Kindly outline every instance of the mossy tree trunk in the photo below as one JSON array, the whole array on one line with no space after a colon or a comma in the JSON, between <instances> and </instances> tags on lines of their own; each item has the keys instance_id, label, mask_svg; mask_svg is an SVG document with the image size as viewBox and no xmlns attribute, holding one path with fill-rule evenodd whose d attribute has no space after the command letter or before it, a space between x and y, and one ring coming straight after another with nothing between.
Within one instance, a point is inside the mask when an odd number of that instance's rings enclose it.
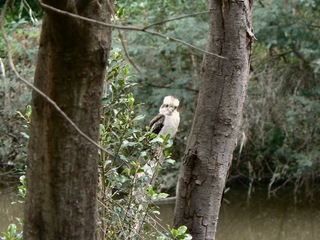
<instances>
[{"instance_id":1,"label":"mossy tree trunk","mask_svg":"<svg viewBox=\"0 0 320 240\"><path fill-rule=\"evenodd\" d=\"M32 120L30 132L29 152L27 164L27 193L24 217L24 239L53 239L82 240L95 239L96 223L96 198L98 167L98 149L78 134L74 128L42 97L33 91L32 108ZM35 76L34 84L54 101L71 119L82 131L94 140L98 141L101 102L103 85L111 42L111 29L52 11L45 9ZM45 0L44 3L59 9L104 22L110 23L112 1L108 0L95 1L91 0Z\"/></svg>"},{"instance_id":2,"label":"mossy tree trunk","mask_svg":"<svg viewBox=\"0 0 320 240\"><path fill-rule=\"evenodd\" d=\"M241 123L243 106L249 74L249 68L253 36L252 31L251 8L251 0L230 0L208 0L209 8L212 12L210 16L209 33L207 47L207 51L220 54L228 59L226 60L209 55L205 55L203 59L201 80L196 111L184 158L184 162L180 176L174 221L175 227L186 225L195 240L201 239L215 239L216 229L221 201L229 169L231 164L233 151L236 145L238 131Z\"/></svg>"}]
</instances>

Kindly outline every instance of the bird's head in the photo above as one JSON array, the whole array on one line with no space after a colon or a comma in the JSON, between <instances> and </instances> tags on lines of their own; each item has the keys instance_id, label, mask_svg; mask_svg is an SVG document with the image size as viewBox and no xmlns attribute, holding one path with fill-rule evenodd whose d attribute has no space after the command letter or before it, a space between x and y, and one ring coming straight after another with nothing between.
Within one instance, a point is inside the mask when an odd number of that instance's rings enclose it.
<instances>
[{"instance_id":1,"label":"bird's head","mask_svg":"<svg viewBox=\"0 0 320 240\"><path fill-rule=\"evenodd\" d=\"M172 96L166 96L163 101L163 103L160 108L159 110L160 114L170 115L175 111L177 111L179 104L179 100L176 98Z\"/></svg>"}]
</instances>

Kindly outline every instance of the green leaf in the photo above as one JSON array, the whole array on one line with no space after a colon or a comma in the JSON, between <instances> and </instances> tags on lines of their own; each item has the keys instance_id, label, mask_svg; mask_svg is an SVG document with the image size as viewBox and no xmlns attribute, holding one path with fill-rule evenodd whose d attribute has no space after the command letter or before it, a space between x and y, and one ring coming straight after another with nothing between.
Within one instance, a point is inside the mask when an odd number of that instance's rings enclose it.
<instances>
[{"instance_id":1,"label":"green leaf","mask_svg":"<svg viewBox=\"0 0 320 240\"><path fill-rule=\"evenodd\" d=\"M130 68L127 64L123 69L123 74L126 75L130 72Z\"/></svg>"},{"instance_id":2,"label":"green leaf","mask_svg":"<svg viewBox=\"0 0 320 240\"><path fill-rule=\"evenodd\" d=\"M168 158L170 159L167 159L164 161L168 163L173 165L177 162L175 160Z\"/></svg>"},{"instance_id":3,"label":"green leaf","mask_svg":"<svg viewBox=\"0 0 320 240\"><path fill-rule=\"evenodd\" d=\"M157 195L157 200L164 199L168 197L170 195L166 193L160 193L158 194Z\"/></svg>"},{"instance_id":4,"label":"green leaf","mask_svg":"<svg viewBox=\"0 0 320 240\"><path fill-rule=\"evenodd\" d=\"M15 236L16 234L16 232L17 228L15 224L10 224L8 228L8 233L11 235L9 235L11 238Z\"/></svg>"},{"instance_id":5,"label":"green leaf","mask_svg":"<svg viewBox=\"0 0 320 240\"><path fill-rule=\"evenodd\" d=\"M179 232L177 232L179 231L175 229L171 229L171 233L173 237L177 237Z\"/></svg>"},{"instance_id":6,"label":"green leaf","mask_svg":"<svg viewBox=\"0 0 320 240\"><path fill-rule=\"evenodd\" d=\"M128 98L129 105L133 106L134 104L134 97L133 96L129 96L129 100Z\"/></svg>"},{"instance_id":7,"label":"green leaf","mask_svg":"<svg viewBox=\"0 0 320 240\"><path fill-rule=\"evenodd\" d=\"M124 6L122 6L122 8L121 6L117 12L117 15L119 18L123 15L124 11Z\"/></svg>"},{"instance_id":8,"label":"green leaf","mask_svg":"<svg viewBox=\"0 0 320 240\"><path fill-rule=\"evenodd\" d=\"M144 135L143 136L139 137L138 141L141 142L147 137Z\"/></svg>"},{"instance_id":9,"label":"green leaf","mask_svg":"<svg viewBox=\"0 0 320 240\"><path fill-rule=\"evenodd\" d=\"M147 152L146 151L142 151L140 154L140 157L144 157L147 156ZM140 141L140 140L139 139L139 141Z\"/></svg>"},{"instance_id":10,"label":"green leaf","mask_svg":"<svg viewBox=\"0 0 320 240\"><path fill-rule=\"evenodd\" d=\"M141 120L145 118L145 115L140 115L136 116L133 120L133 121L137 121Z\"/></svg>"},{"instance_id":11,"label":"green leaf","mask_svg":"<svg viewBox=\"0 0 320 240\"><path fill-rule=\"evenodd\" d=\"M156 137L149 142L153 143L163 143L164 141L164 139L158 136Z\"/></svg>"},{"instance_id":12,"label":"green leaf","mask_svg":"<svg viewBox=\"0 0 320 240\"><path fill-rule=\"evenodd\" d=\"M153 209L152 214L159 215L160 215L160 211L158 210L154 210Z\"/></svg>"},{"instance_id":13,"label":"green leaf","mask_svg":"<svg viewBox=\"0 0 320 240\"><path fill-rule=\"evenodd\" d=\"M28 134L24 132L20 132L20 133L24 138L29 139L29 135Z\"/></svg>"},{"instance_id":14,"label":"green leaf","mask_svg":"<svg viewBox=\"0 0 320 240\"><path fill-rule=\"evenodd\" d=\"M32 109L31 105L27 105L26 109L26 113L25 113L28 118L28 122L30 122L31 119Z\"/></svg>"},{"instance_id":15,"label":"green leaf","mask_svg":"<svg viewBox=\"0 0 320 240\"><path fill-rule=\"evenodd\" d=\"M127 156L125 156L121 154L120 153L119 157L122 161L127 162L129 160L125 157Z\"/></svg>"},{"instance_id":16,"label":"green leaf","mask_svg":"<svg viewBox=\"0 0 320 240\"><path fill-rule=\"evenodd\" d=\"M17 114L26 121L28 121L26 117L19 111L16 111Z\"/></svg>"},{"instance_id":17,"label":"green leaf","mask_svg":"<svg viewBox=\"0 0 320 240\"><path fill-rule=\"evenodd\" d=\"M152 198L153 195L155 195L155 191L153 190L151 186L149 186L148 191L148 192Z\"/></svg>"},{"instance_id":18,"label":"green leaf","mask_svg":"<svg viewBox=\"0 0 320 240\"><path fill-rule=\"evenodd\" d=\"M99 125L99 130L101 136L105 131L105 126L102 124Z\"/></svg>"},{"instance_id":19,"label":"green leaf","mask_svg":"<svg viewBox=\"0 0 320 240\"><path fill-rule=\"evenodd\" d=\"M122 147L134 146L138 143L134 142L131 142L127 140L124 140L122 144Z\"/></svg>"},{"instance_id":20,"label":"green leaf","mask_svg":"<svg viewBox=\"0 0 320 240\"><path fill-rule=\"evenodd\" d=\"M185 226L180 226L178 229L178 235L182 235L183 234L187 231L187 227Z\"/></svg>"},{"instance_id":21,"label":"green leaf","mask_svg":"<svg viewBox=\"0 0 320 240\"><path fill-rule=\"evenodd\" d=\"M122 174L130 173L130 169L129 168L125 168L121 173Z\"/></svg>"},{"instance_id":22,"label":"green leaf","mask_svg":"<svg viewBox=\"0 0 320 240\"><path fill-rule=\"evenodd\" d=\"M118 79L118 84L121 86L123 86L125 83L124 79Z\"/></svg>"}]
</instances>

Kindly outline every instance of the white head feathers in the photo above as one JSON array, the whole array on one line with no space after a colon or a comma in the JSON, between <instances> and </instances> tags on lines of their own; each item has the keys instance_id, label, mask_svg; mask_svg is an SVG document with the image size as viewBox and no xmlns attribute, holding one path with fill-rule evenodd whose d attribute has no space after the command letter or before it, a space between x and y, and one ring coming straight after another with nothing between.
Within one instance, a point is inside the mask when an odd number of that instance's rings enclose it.
<instances>
[{"instance_id":1,"label":"white head feathers","mask_svg":"<svg viewBox=\"0 0 320 240\"><path fill-rule=\"evenodd\" d=\"M166 96L163 101L163 105L169 105L177 107L179 106L179 100L176 98L172 96Z\"/></svg>"},{"instance_id":2,"label":"white head feathers","mask_svg":"<svg viewBox=\"0 0 320 240\"><path fill-rule=\"evenodd\" d=\"M179 100L172 96L166 96L163 101L163 103L160 108L159 111L160 114L169 115L170 115L174 112L178 113Z\"/></svg>"}]
</instances>

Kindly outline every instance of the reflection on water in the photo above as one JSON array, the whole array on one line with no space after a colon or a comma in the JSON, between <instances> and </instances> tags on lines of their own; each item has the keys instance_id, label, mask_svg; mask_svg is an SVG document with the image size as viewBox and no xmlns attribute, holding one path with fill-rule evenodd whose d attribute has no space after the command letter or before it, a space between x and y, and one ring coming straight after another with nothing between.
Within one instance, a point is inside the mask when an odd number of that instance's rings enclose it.
<instances>
[{"instance_id":1,"label":"reflection on water","mask_svg":"<svg viewBox=\"0 0 320 240\"><path fill-rule=\"evenodd\" d=\"M240 190L232 189L224 195L226 196L221 208L217 232L217 240L316 240L320 239L320 198L312 205L306 200L294 205L291 191L285 192L267 201L267 193L262 191L254 193L251 198L249 205L247 202L247 193L244 189ZM17 200L17 195L10 189L0 190L0 232L6 231L9 224L13 222L17 224L15 217L22 217L22 204L12 204L10 203ZM172 225L174 202L169 199L166 203L160 205L163 227L167 224Z\"/></svg>"},{"instance_id":2,"label":"reflection on water","mask_svg":"<svg viewBox=\"0 0 320 240\"><path fill-rule=\"evenodd\" d=\"M245 189L239 190L231 189L225 196L220 212L216 239L219 240L316 240L320 239L320 199L318 198L317 203L310 204L307 199L295 205L293 200L292 191L287 191L267 201L267 192L257 192L252 195L249 204L247 201L247 193ZM161 212L163 220L162 225L166 227L166 223L172 224L172 217L174 206L173 200L171 203L160 205Z\"/></svg>"},{"instance_id":3,"label":"reflection on water","mask_svg":"<svg viewBox=\"0 0 320 240\"><path fill-rule=\"evenodd\" d=\"M315 203L311 204L308 198L295 205L293 199L292 192L279 193L278 197L267 200L267 192L261 192L255 193L250 200L249 204L247 204L245 194L243 192L237 192L233 190L228 196L228 192L225 197L229 202L224 201L221 209L217 232L217 240L301 240L316 240L320 239L320 207L319 205L320 199Z\"/></svg>"},{"instance_id":4,"label":"reflection on water","mask_svg":"<svg viewBox=\"0 0 320 240\"><path fill-rule=\"evenodd\" d=\"M16 190L9 188L5 188L7 189L0 189L0 235L2 235L2 232L6 232L9 225L9 224L14 223L19 227L18 220L17 222L16 217L22 217L22 214L23 204L17 203L13 204L11 203L17 201L20 199L17 195Z\"/></svg>"}]
</instances>

